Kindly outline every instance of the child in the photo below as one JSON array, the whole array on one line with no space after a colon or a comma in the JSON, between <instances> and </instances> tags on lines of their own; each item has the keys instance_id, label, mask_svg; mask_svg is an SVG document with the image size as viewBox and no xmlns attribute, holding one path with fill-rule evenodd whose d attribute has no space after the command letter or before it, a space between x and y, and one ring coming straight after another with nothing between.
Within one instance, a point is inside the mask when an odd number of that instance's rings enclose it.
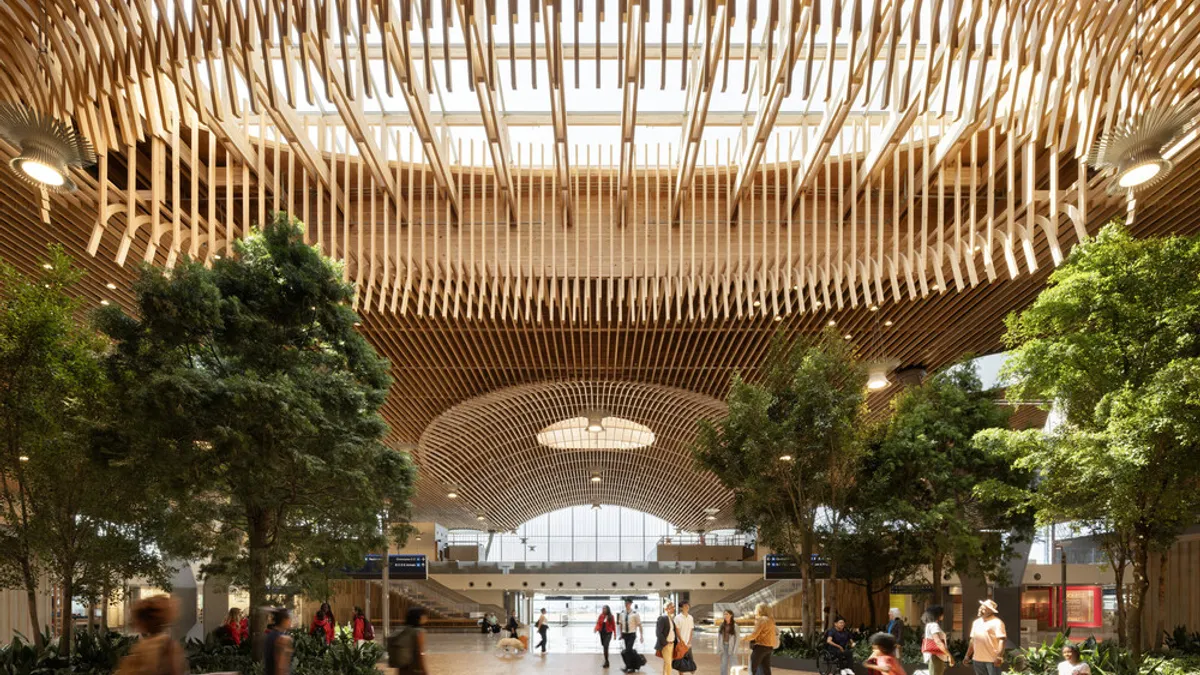
<instances>
[{"instance_id":1,"label":"child","mask_svg":"<svg viewBox=\"0 0 1200 675\"><path fill-rule=\"evenodd\" d=\"M1079 647L1073 644L1067 644L1062 649L1062 656L1064 660L1058 665L1057 671L1059 675L1091 675L1090 666L1086 663L1081 661L1081 656Z\"/></svg>"},{"instance_id":2,"label":"child","mask_svg":"<svg viewBox=\"0 0 1200 675\"><path fill-rule=\"evenodd\" d=\"M874 634L871 638L872 654L862 665L873 673L882 673L888 675L908 675L899 661L895 656L896 644L894 636L883 632Z\"/></svg>"}]
</instances>

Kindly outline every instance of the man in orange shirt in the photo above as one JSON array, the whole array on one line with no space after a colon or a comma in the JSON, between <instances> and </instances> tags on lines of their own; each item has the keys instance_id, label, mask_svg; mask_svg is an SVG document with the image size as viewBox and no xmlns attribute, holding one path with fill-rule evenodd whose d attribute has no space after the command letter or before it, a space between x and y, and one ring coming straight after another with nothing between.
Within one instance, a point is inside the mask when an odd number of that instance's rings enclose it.
<instances>
[{"instance_id":1,"label":"man in orange shirt","mask_svg":"<svg viewBox=\"0 0 1200 675\"><path fill-rule=\"evenodd\" d=\"M976 675L999 675L1004 661L1006 634L1004 623L998 616L998 607L992 599L981 600L977 619L973 622L970 634L970 642L966 655L965 663L973 663L973 668Z\"/></svg>"}]
</instances>

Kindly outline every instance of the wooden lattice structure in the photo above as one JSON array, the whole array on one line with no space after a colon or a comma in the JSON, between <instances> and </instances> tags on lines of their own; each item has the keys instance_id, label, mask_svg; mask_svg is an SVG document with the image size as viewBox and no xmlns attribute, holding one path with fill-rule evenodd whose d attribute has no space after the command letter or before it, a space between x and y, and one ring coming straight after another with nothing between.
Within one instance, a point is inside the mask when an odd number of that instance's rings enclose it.
<instances>
[{"instance_id":1,"label":"wooden lattice structure","mask_svg":"<svg viewBox=\"0 0 1200 675\"><path fill-rule=\"evenodd\" d=\"M456 439L444 421L473 410L503 428L506 415L487 406L502 392L579 387L629 392L628 409L659 434L642 467L680 460L699 416L709 414L736 370L752 376L774 332L812 333L833 322L868 355L933 369L965 353L996 350L1005 314L1028 303L1072 244L1113 216L1135 211L1137 233L1195 232L1198 163L1192 136L1169 151L1176 167L1168 180L1130 202L1106 193L1107 178L1088 169L1084 159L1099 135L1142 110L1175 104L1193 93L1200 77L1200 10L1189 0L124 0L105 2L10 0L0 5L0 96L72 121L98 149L99 164L74 176L79 192L48 197L6 175L0 178L0 256L30 270L47 241L63 241L90 273L83 288L94 302L127 303L135 260L170 267L184 255L211 261L276 209L301 217L311 242L344 262L367 337L392 361L396 384L385 410L397 447L411 447L427 472L417 509L449 525L473 525L478 511L494 511L497 526L584 498L587 478L570 462L542 475L521 468L530 486L519 510L503 510L501 473L478 469L495 452L528 452L530 418L497 436ZM657 501L652 471L643 487L604 481L605 500L649 509L684 526L702 526L702 509L728 506L709 477L697 475L675 507ZM549 399L523 414L542 422L570 407ZM669 391L687 404L667 416L646 402ZM618 456L602 454L579 462L617 473ZM462 483L463 498L449 504L442 493L450 479ZM871 397L878 408L893 387ZM17 152L0 142L0 158Z\"/></svg>"}]
</instances>

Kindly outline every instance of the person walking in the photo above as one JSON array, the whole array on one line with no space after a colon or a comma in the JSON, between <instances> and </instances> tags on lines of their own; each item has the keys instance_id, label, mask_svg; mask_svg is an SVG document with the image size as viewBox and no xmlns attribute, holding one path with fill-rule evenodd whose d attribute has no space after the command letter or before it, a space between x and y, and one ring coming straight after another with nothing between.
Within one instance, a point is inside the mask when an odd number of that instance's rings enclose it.
<instances>
[{"instance_id":1,"label":"person walking","mask_svg":"<svg viewBox=\"0 0 1200 675\"><path fill-rule=\"evenodd\" d=\"M504 629L507 630L510 638L514 639L518 638L519 623L517 617L516 610L511 610Z\"/></svg>"},{"instance_id":2,"label":"person walking","mask_svg":"<svg viewBox=\"0 0 1200 675\"><path fill-rule=\"evenodd\" d=\"M871 636L872 655L863 662L863 666L873 675L877 673L884 675L907 675L905 670L896 654L899 650L894 638L890 633L881 632Z\"/></svg>"},{"instance_id":3,"label":"person walking","mask_svg":"<svg viewBox=\"0 0 1200 675\"><path fill-rule=\"evenodd\" d=\"M158 595L139 601L133 608L133 626L142 637L133 645L128 655L122 658L114 675L183 675L187 669L183 650L179 643L169 636L168 630L175 616L175 607L168 595Z\"/></svg>"},{"instance_id":4,"label":"person walking","mask_svg":"<svg viewBox=\"0 0 1200 675\"><path fill-rule=\"evenodd\" d=\"M668 602L664 609L664 614L658 617L656 625L656 639L655 648L656 654L663 659L663 675L672 675L672 663L677 639L674 621L675 607L673 603Z\"/></svg>"},{"instance_id":5,"label":"person walking","mask_svg":"<svg viewBox=\"0 0 1200 675\"><path fill-rule=\"evenodd\" d=\"M718 650L720 654L720 675L730 675L730 670L736 661L736 657L738 646L739 630L732 610L726 609L723 613L717 633L718 639Z\"/></svg>"},{"instance_id":6,"label":"person walking","mask_svg":"<svg viewBox=\"0 0 1200 675\"><path fill-rule=\"evenodd\" d=\"M627 598L624 602L624 611L618 615L618 623L625 650L633 650L635 639L640 642L644 643L644 637L642 629L642 622L639 615L634 608L632 600Z\"/></svg>"},{"instance_id":7,"label":"person walking","mask_svg":"<svg viewBox=\"0 0 1200 675\"><path fill-rule=\"evenodd\" d=\"M1068 644L1063 647L1061 652L1064 660L1057 665L1057 675L1091 675L1090 665L1082 661L1079 647L1074 644Z\"/></svg>"},{"instance_id":8,"label":"person walking","mask_svg":"<svg viewBox=\"0 0 1200 675\"><path fill-rule=\"evenodd\" d=\"M549 622L546 611L543 607L536 622L536 629L539 635L540 641L537 648L540 648L543 657L546 653L548 636Z\"/></svg>"},{"instance_id":9,"label":"person walking","mask_svg":"<svg viewBox=\"0 0 1200 675\"><path fill-rule=\"evenodd\" d=\"M608 605L604 605L594 628L594 632L599 633L604 656L603 668L609 668L609 646L613 635L616 631L616 624L615 619Z\"/></svg>"},{"instance_id":10,"label":"person walking","mask_svg":"<svg viewBox=\"0 0 1200 675\"><path fill-rule=\"evenodd\" d=\"M270 626L263 643L264 675L291 675L293 649L293 641L288 632L291 627L291 618L288 610L280 608L275 610L272 614Z\"/></svg>"},{"instance_id":11,"label":"person walking","mask_svg":"<svg viewBox=\"0 0 1200 675\"><path fill-rule=\"evenodd\" d=\"M998 615L998 607L992 599L980 601L978 615L971 627L969 644L964 663L972 663L975 675L999 675L1003 666L1006 635L1005 625Z\"/></svg>"},{"instance_id":12,"label":"person walking","mask_svg":"<svg viewBox=\"0 0 1200 675\"><path fill-rule=\"evenodd\" d=\"M943 675L948 667L952 667L954 663L953 658L948 649L947 637L940 624L944 616L944 607L937 605L927 607L922 617L924 625L924 634L921 646L923 659L928 665L929 675Z\"/></svg>"},{"instance_id":13,"label":"person walking","mask_svg":"<svg viewBox=\"0 0 1200 675\"><path fill-rule=\"evenodd\" d=\"M374 629L361 607L354 607L354 614L351 620L351 626L353 638L356 644L374 641L375 637Z\"/></svg>"},{"instance_id":14,"label":"person walking","mask_svg":"<svg viewBox=\"0 0 1200 675\"><path fill-rule=\"evenodd\" d=\"M755 608L755 625L751 634L741 640L751 645L750 672L756 675L771 675L771 658L774 651L779 646L778 632L769 606L765 603L758 603Z\"/></svg>"},{"instance_id":15,"label":"person walking","mask_svg":"<svg viewBox=\"0 0 1200 675\"><path fill-rule=\"evenodd\" d=\"M388 667L397 669L398 675L426 675L427 670L424 658L425 637L423 627L426 621L425 609L411 606L406 615L405 625L387 638Z\"/></svg>"},{"instance_id":16,"label":"person walking","mask_svg":"<svg viewBox=\"0 0 1200 675\"><path fill-rule=\"evenodd\" d=\"M903 633L905 625L899 609L894 607L889 609L889 621L886 628L886 632L892 636L896 644L895 655L898 660L901 656L903 640Z\"/></svg>"},{"instance_id":17,"label":"person walking","mask_svg":"<svg viewBox=\"0 0 1200 675\"><path fill-rule=\"evenodd\" d=\"M686 600L679 603L679 611L674 619L677 639L673 657L677 659L687 659L691 651L691 645L694 629L694 619L690 614L690 603Z\"/></svg>"}]
</instances>

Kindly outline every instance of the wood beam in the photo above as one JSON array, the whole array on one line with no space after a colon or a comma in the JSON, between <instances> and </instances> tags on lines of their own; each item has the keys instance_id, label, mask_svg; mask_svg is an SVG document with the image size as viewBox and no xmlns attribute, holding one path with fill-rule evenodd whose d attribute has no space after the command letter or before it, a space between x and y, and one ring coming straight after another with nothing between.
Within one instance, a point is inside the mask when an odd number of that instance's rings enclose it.
<instances>
[{"instance_id":1,"label":"wood beam","mask_svg":"<svg viewBox=\"0 0 1200 675\"><path fill-rule=\"evenodd\" d=\"M754 181L784 100L790 91L792 80L791 74L801 55L800 47L808 32L806 28L813 19L811 5L801 8L797 2L789 2L790 14L787 21L787 39L783 55L776 60L766 87L760 99L753 126L747 138L747 143L737 164L738 169L730 195L728 218L731 222L736 220L741 201ZM806 68L807 72L811 67L811 63ZM807 58L812 59L811 52Z\"/></svg>"},{"instance_id":2,"label":"wood beam","mask_svg":"<svg viewBox=\"0 0 1200 675\"><path fill-rule=\"evenodd\" d=\"M495 54L490 51L491 41L486 39L488 28L493 17L488 15L487 4L484 0L453 0L464 35L467 49L472 87L477 97L484 131L487 136L493 171L499 191L504 195L506 209L513 223L517 221L516 202L512 170L509 134L499 98L493 93L498 79L495 75L496 63Z\"/></svg>"},{"instance_id":3,"label":"wood beam","mask_svg":"<svg viewBox=\"0 0 1200 675\"><path fill-rule=\"evenodd\" d=\"M708 115L708 110L728 35L732 27L727 0L715 0L707 4L701 68L694 71L688 93L686 117L682 127L678 161L675 174L674 188L671 199L669 216L672 221L677 223L682 209L683 202L690 193L694 174Z\"/></svg>"},{"instance_id":4,"label":"wood beam","mask_svg":"<svg viewBox=\"0 0 1200 675\"><path fill-rule=\"evenodd\" d=\"M570 164L568 138L568 124L565 100L565 78L563 70L563 49L561 33L562 16L561 11L562 0L543 0L542 21L545 34L551 123L554 135L554 165L557 177L559 201L563 206L566 226L573 225L574 211L570 188Z\"/></svg>"},{"instance_id":5,"label":"wood beam","mask_svg":"<svg viewBox=\"0 0 1200 675\"><path fill-rule=\"evenodd\" d=\"M620 221L623 225L626 220L635 161L635 138L638 96L642 81L643 61L645 54L645 33L648 11L647 0L628 0L624 16L620 17L622 25L619 30L623 31L624 47L622 59L620 63L622 95L621 143L618 170L618 192L617 199Z\"/></svg>"}]
</instances>

